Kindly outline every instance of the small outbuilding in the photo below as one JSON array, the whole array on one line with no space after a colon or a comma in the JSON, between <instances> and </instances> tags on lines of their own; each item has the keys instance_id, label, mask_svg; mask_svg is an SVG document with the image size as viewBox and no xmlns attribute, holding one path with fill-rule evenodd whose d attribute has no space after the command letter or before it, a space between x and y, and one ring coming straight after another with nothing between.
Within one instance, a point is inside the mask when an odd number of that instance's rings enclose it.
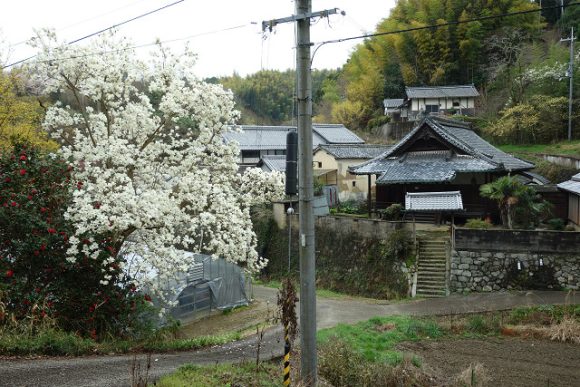
<instances>
[{"instance_id":1,"label":"small outbuilding","mask_svg":"<svg viewBox=\"0 0 580 387\"><path fill-rule=\"evenodd\" d=\"M569 180L558 184L557 187L562 190L568 193L568 221L576 227L580 227L580 173L578 173Z\"/></svg>"}]
</instances>

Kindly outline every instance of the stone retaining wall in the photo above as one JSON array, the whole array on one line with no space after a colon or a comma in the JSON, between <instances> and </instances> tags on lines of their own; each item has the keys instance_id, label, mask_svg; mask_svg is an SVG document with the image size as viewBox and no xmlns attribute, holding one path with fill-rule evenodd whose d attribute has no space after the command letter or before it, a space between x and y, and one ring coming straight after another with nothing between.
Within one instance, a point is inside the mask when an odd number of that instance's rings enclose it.
<instances>
[{"instance_id":1,"label":"stone retaining wall","mask_svg":"<svg viewBox=\"0 0 580 387\"><path fill-rule=\"evenodd\" d=\"M492 291L514 289L580 289L580 251L573 254L556 254L521 252L513 253L454 250L451 257L450 288L451 292L476 291Z\"/></svg>"}]
</instances>

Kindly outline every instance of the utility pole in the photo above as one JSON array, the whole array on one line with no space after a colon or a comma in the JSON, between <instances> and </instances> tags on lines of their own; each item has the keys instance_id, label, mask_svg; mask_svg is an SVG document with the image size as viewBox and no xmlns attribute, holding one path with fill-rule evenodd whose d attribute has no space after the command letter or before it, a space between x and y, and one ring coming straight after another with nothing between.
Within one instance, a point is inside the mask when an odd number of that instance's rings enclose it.
<instances>
[{"instance_id":1,"label":"utility pole","mask_svg":"<svg viewBox=\"0 0 580 387\"><path fill-rule=\"evenodd\" d=\"M572 119L573 97L573 85L574 77L573 79L574 56L574 40L577 40L574 36L574 29L575 28L571 27L571 33L570 38L566 39L560 39L561 42L570 41L570 52L569 67L566 73L566 76L569 77L569 103L568 126L568 140L571 141L572 139Z\"/></svg>"},{"instance_id":2,"label":"utility pole","mask_svg":"<svg viewBox=\"0 0 580 387\"><path fill-rule=\"evenodd\" d=\"M310 19L314 17L327 17L338 12L337 8L318 12L312 12L311 0L296 0L295 15L284 18L262 22L262 30L271 30L276 24L297 21L296 68L298 143L299 207L299 233L300 289L300 330L301 352L301 376L304 384L310 386L316 386L317 382L316 323L315 266L315 237L313 207L313 163L312 117L311 62Z\"/></svg>"}]
</instances>

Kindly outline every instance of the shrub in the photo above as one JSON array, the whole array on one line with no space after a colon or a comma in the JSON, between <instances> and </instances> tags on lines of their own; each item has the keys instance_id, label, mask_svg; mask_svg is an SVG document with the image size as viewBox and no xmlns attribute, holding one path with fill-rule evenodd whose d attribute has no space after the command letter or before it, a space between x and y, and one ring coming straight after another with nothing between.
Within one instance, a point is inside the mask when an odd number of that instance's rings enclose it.
<instances>
[{"instance_id":1,"label":"shrub","mask_svg":"<svg viewBox=\"0 0 580 387\"><path fill-rule=\"evenodd\" d=\"M401 219L402 213L404 208L403 205L399 204L400 203L395 203L386 208L387 209L382 210L382 214L385 220L392 221L397 221Z\"/></svg>"},{"instance_id":2,"label":"shrub","mask_svg":"<svg viewBox=\"0 0 580 387\"><path fill-rule=\"evenodd\" d=\"M26 144L16 143L12 150L0 154L0 292L4 293L4 312L16 321L39 324L46 318L53 318L59 328L95 338L108 334L123 335L135 333L148 304L131 284L124 282L120 259L114 248L109 245L109 235L86 235L81 245L95 244L99 247L98 256L87 257L81 249L74 264L67 260L67 251L70 246L69 235L73 235L74 229L64 216L70 197L70 188L80 184L70 181L71 166L55 155L44 155L36 148Z\"/></svg>"},{"instance_id":3,"label":"shrub","mask_svg":"<svg viewBox=\"0 0 580 387\"><path fill-rule=\"evenodd\" d=\"M550 230L555 230L560 231L564 230L565 225L565 221L563 219L559 218L553 218L547 221Z\"/></svg>"},{"instance_id":4,"label":"shrub","mask_svg":"<svg viewBox=\"0 0 580 387\"><path fill-rule=\"evenodd\" d=\"M486 229L490 228L491 224L481 219L470 219L465 223L465 227L472 229Z\"/></svg>"}]
</instances>

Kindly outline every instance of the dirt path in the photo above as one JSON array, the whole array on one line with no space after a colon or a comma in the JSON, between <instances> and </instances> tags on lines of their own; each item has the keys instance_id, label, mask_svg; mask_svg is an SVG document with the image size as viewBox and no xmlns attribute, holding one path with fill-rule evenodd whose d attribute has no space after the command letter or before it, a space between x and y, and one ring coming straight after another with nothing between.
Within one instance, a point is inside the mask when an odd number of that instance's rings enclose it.
<instances>
[{"instance_id":1,"label":"dirt path","mask_svg":"<svg viewBox=\"0 0 580 387\"><path fill-rule=\"evenodd\" d=\"M479 362L485 367L491 379L489 386L500 386L526 387L535 386L580 386L580 345L539 340L511 338L491 338L483 340L470 339L423 341L415 343L405 343L397 347L402 351L414 353L422 358L424 363L444 375L456 375L469 367L471 363Z\"/></svg>"},{"instance_id":2,"label":"dirt path","mask_svg":"<svg viewBox=\"0 0 580 387\"><path fill-rule=\"evenodd\" d=\"M513 292L509 293L483 294L464 296L455 295L447 298L422 300L399 303L392 303L359 299L339 299L317 298L317 323L319 329L330 327L340 323L353 323L377 316L402 314L419 315L436 315L510 309L516 306L547 304L561 304L578 300L568 300L565 292ZM130 371L132 356L101 356L66 359L16 360L0 360L0 386L121 386L130 384ZM253 336L238 342L205 350L165 354L155 354L151 357L158 360L153 362L151 374L159 376L173 371L183 364L189 363L208 364L219 362L255 361L257 342L257 337ZM262 346L261 354L270 358L282 355L281 334L280 328L267 331ZM275 304L276 290L256 286L254 292L255 297L271 305Z\"/></svg>"}]
</instances>

